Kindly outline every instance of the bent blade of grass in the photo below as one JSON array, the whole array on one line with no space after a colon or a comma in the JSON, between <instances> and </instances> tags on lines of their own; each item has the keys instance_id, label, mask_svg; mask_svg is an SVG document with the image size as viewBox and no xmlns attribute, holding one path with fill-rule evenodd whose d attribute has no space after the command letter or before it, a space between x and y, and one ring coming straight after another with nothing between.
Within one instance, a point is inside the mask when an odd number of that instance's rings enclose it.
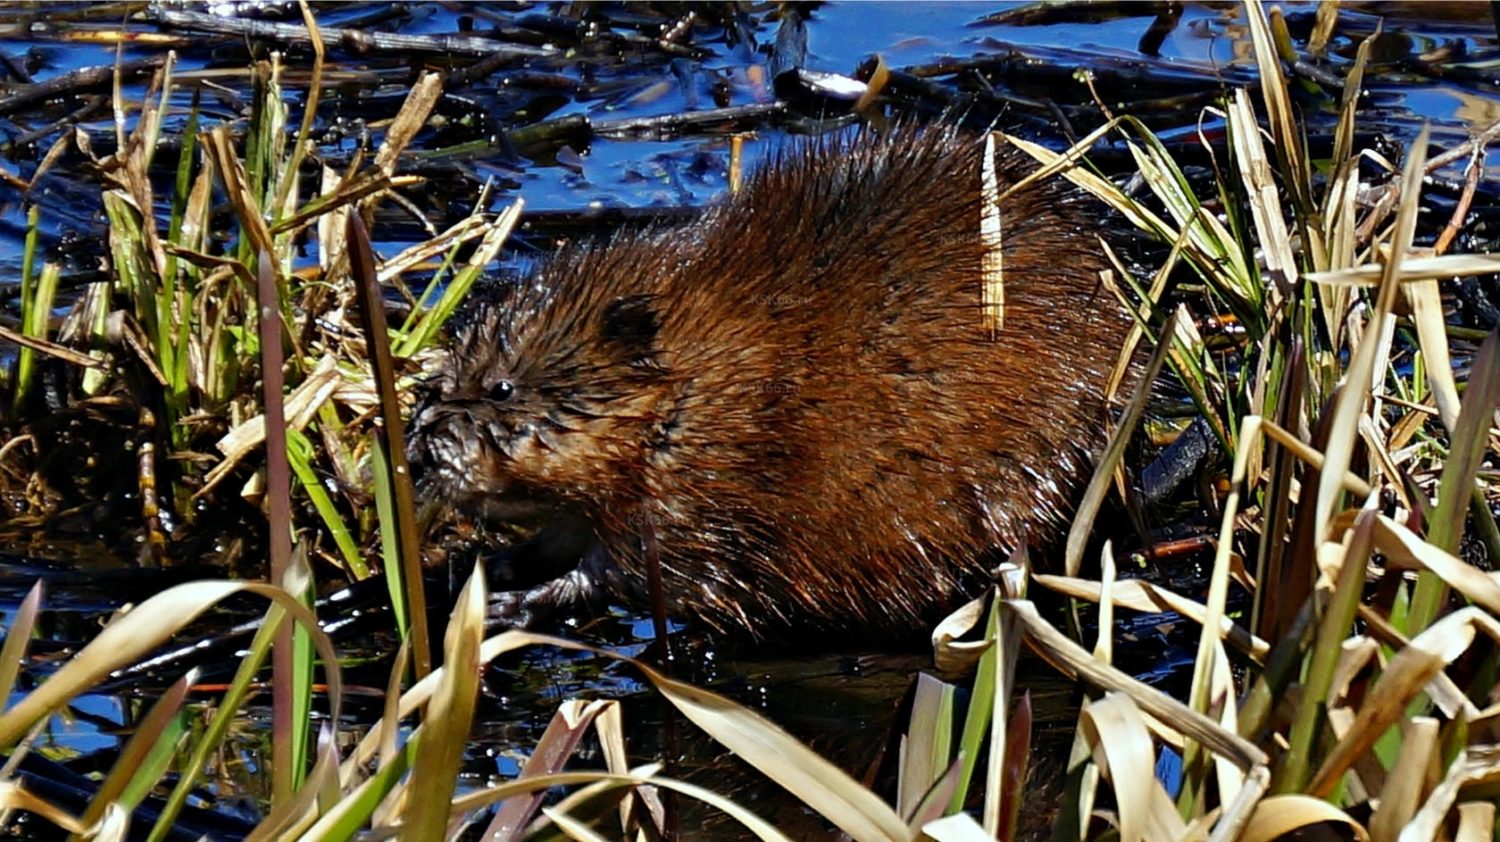
<instances>
[{"instance_id":1,"label":"bent blade of grass","mask_svg":"<svg viewBox=\"0 0 1500 842\"><path fill-rule=\"evenodd\" d=\"M883 800L769 720L718 695L667 677L642 664L635 664L683 715L731 751L785 788L855 840L901 840L907 838L906 824Z\"/></svg>"},{"instance_id":2,"label":"bent blade of grass","mask_svg":"<svg viewBox=\"0 0 1500 842\"><path fill-rule=\"evenodd\" d=\"M1152 740L1138 709L1127 694L1109 691L1101 700L1085 702L1079 716L1079 723L1093 752L1096 764L1107 774L1113 786L1119 821L1118 829L1121 842L1145 842L1148 827L1164 822L1168 833L1151 838L1178 838L1185 826L1168 805L1167 812L1170 818L1149 816L1157 803L1149 789L1161 786L1154 773L1155 759Z\"/></svg>"},{"instance_id":3,"label":"bent blade of grass","mask_svg":"<svg viewBox=\"0 0 1500 842\"><path fill-rule=\"evenodd\" d=\"M1328 797L1351 766L1369 750L1385 730L1403 717L1407 704L1420 693L1429 681L1468 649L1478 632L1482 631L1496 642L1500 642L1500 622L1478 607L1469 606L1449 614L1430 626L1391 659L1375 685L1366 693L1364 701L1347 733L1330 752L1306 789L1307 793L1322 798Z\"/></svg>"},{"instance_id":4,"label":"bent blade of grass","mask_svg":"<svg viewBox=\"0 0 1500 842\"><path fill-rule=\"evenodd\" d=\"M195 667L167 689L137 724L133 733L98 789L94 793L82 818L85 823L92 825L104 816L109 807L118 806L131 812L149 795L174 758L177 740L186 728L179 712L200 675Z\"/></svg>"},{"instance_id":5,"label":"bent blade of grass","mask_svg":"<svg viewBox=\"0 0 1500 842\"><path fill-rule=\"evenodd\" d=\"M480 663L485 663L502 653L530 645L550 645L573 651L589 652L629 663L637 669L685 716L705 732L798 797L856 839L906 839L906 827L894 810L838 767L813 752L774 723L720 695L668 678L648 665L613 652L566 639L512 630L485 640L480 649ZM402 699L403 715L428 701L443 667L413 686ZM345 762L346 771L351 765L365 762L373 748L368 735Z\"/></svg>"},{"instance_id":6,"label":"bent blade of grass","mask_svg":"<svg viewBox=\"0 0 1500 842\"><path fill-rule=\"evenodd\" d=\"M54 712L74 696L91 688L114 670L138 660L213 605L230 595L246 588L246 584L227 582L196 582L170 588L110 623L95 638L48 679L0 716L0 746L9 746L41 718Z\"/></svg>"},{"instance_id":7,"label":"bent blade of grass","mask_svg":"<svg viewBox=\"0 0 1500 842\"><path fill-rule=\"evenodd\" d=\"M984 654L991 648L993 635L988 623L982 639L974 641L959 640L978 626L985 618L986 606L992 604L994 594L992 590L967 603L942 620L934 629L931 636L935 666L942 673L966 673L974 668Z\"/></svg>"},{"instance_id":8,"label":"bent blade of grass","mask_svg":"<svg viewBox=\"0 0 1500 842\"><path fill-rule=\"evenodd\" d=\"M656 776L656 763L621 774L602 772L566 772L524 780L515 780L477 791L466 793L453 801L455 813L471 812L512 797L561 786L578 785L611 785L616 787L635 786L653 786L681 793L723 811L764 842L789 842L788 837L748 810L719 794L687 782Z\"/></svg>"},{"instance_id":9,"label":"bent blade of grass","mask_svg":"<svg viewBox=\"0 0 1500 842\"><path fill-rule=\"evenodd\" d=\"M1035 651L1055 667L1098 688L1123 692L1128 695L1143 712L1233 761L1242 771L1266 764L1267 758L1263 751L1238 735L1225 729L1216 721L1114 667L1101 664L1088 652L1046 621L1032 603L1022 600L1007 600L1002 603L1002 612L1013 615L1023 626Z\"/></svg>"},{"instance_id":10,"label":"bent blade of grass","mask_svg":"<svg viewBox=\"0 0 1500 842\"><path fill-rule=\"evenodd\" d=\"M529 645L549 645L573 651L588 652L630 663L642 672L684 715L712 736L857 839L906 839L908 831L898 815L877 796L862 787L842 770L817 755L773 723L722 696L666 678L651 667L617 653L562 638L511 630L483 641L479 648L478 663L483 664L504 653ZM412 686L402 697L398 710L403 717L429 702L447 667L440 667ZM383 725L377 722L345 760L341 774L346 782L351 780L355 770L374 755ZM506 787L489 790L474 804L467 795L454 800L455 811L470 810L515 793L531 791L525 787ZM520 782L529 786L554 786L567 775ZM685 792L684 784L651 779L651 783ZM752 828L763 839L783 839L773 829L770 836ZM719 806L724 800L716 798L708 803ZM689 794L700 799L699 791L694 788Z\"/></svg>"},{"instance_id":11,"label":"bent blade of grass","mask_svg":"<svg viewBox=\"0 0 1500 842\"><path fill-rule=\"evenodd\" d=\"M1358 842L1365 842L1369 838L1363 826L1337 807L1321 799L1299 794L1286 794L1268 797L1260 801L1240 837L1241 842L1269 842L1283 838L1297 829L1327 822L1333 822L1345 826Z\"/></svg>"},{"instance_id":12,"label":"bent blade of grass","mask_svg":"<svg viewBox=\"0 0 1500 842\"><path fill-rule=\"evenodd\" d=\"M1110 595L1112 605L1146 613L1173 612L1201 624L1206 616L1206 606L1145 580L1135 579L1124 579L1114 582ZM1033 574L1033 580L1044 587L1067 596L1097 603L1102 600L1102 584L1096 581L1048 574ZM1224 639L1238 650L1260 663L1270 653L1270 644L1245 630L1225 615L1221 620Z\"/></svg>"},{"instance_id":13,"label":"bent blade of grass","mask_svg":"<svg viewBox=\"0 0 1500 842\"><path fill-rule=\"evenodd\" d=\"M1367 670L1378 671L1377 655L1380 651L1380 644L1375 639L1358 634L1353 634L1342 642L1338 663L1335 668L1327 697L1330 711L1347 712L1352 718L1353 712L1347 708L1351 700L1351 685ZM1330 725L1340 734L1347 723L1334 723L1330 717Z\"/></svg>"},{"instance_id":14,"label":"bent blade of grass","mask_svg":"<svg viewBox=\"0 0 1500 842\"><path fill-rule=\"evenodd\" d=\"M89 643L47 680L0 716L0 745L11 745L25 732L58 710L76 695L86 692L115 670L138 661L218 602L236 593L250 593L270 599L277 618L285 611L311 631L312 639L327 668L331 717L336 720L341 709L342 685L334 650L326 635L317 626L317 618L289 594L276 587L253 582L192 582L167 589L111 622ZM196 762L189 762L159 819L153 838L158 838L173 821L203 768L207 757L227 728L237 703L227 697L195 753ZM246 666L256 659L253 653L244 663L229 694L243 698L255 671ZM276 622L266 624L256 638L263 638Z\"/></svg>"},{"instance_id":15,"label":"bent blade of grass","mask_svg":"<svg viewBox=\"0 0 1500 842\"><path fill-rule=\"evenodd\" d=\"M23 810L34 814L75 835L84 835L89 833L91 829L68 811L24 789L19 783L4 780L0 785L0 812Z\"/></svg>"},{"instance_id":16,"label":"bent blade of grass","mask_svg":"<svg viewBox=\"0 0 1500 842\"><path fill-rule=\"evenodd\" d=\"M1376 547L1385 555L1388 566L1414 568L1434 576L1495 616L1500 616L1500 584L1493 576L1420 538L1403 525L1381 515L1375 526Z\"/></svg>"},{"instance_id":17,"label":"bent blade of grass","mask_svg":"<svg viewBox=\"0 0 1500 842\"><path fill-rule=\"evenodd\" d=\"M407 810L403 823L402 836L414 839L446 839L452 802L478 699L480 672L479 648L483 638L487 603L483 575L483 565L479 562L471 574L450 617L444 644L444 671L427 708L424 725L429 731L429 738L419 747L414 761Z\"/></svg>"},{"instance_id":18,"label":"bent blade of grass","mask_svg":"<svg viewBox=\"0 0 1500 842\"><path fill-rule=\"evenodd\" d=\"M1397 283L1406 284L1438 278L1445 278L1476 274L1492 274L1500 271L1500 254L1490 253L1448 254L1437 256L1412 257L1404 259L1394 276ZM1360 264L1337 270L1307 273L1305 279L1323 285L1349 287L1361 286L1372 287L1381 285L1385 264Z\"/></svg>"}]
</instances>

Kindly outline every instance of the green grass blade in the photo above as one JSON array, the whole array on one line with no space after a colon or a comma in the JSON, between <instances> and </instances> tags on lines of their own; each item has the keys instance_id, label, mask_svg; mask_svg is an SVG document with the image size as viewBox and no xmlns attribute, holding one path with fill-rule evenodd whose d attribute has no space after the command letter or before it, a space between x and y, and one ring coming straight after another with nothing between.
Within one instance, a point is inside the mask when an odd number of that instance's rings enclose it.
<instances>
[{"instance_id":1,"label":"green grass blade","mask_svg":"<svg viewBox=\"0 0 1500 842\"><path fill-rule=\"evenodd\" d=\"M1475 485L1475 480L1488 446L1488 431L1495 407L1500 401L1500 335L1492 333L1483 343L1475 359L1460 409L1449 452L1440 481L1437 507L1432 516L1427 537L1430 543L1450 553L1457 551ZM1419 576L1412 598L1410 613L1403 630L1411 636L1422 631L1435 619L1447 593L1446 585L1434 573L1424 571Z\"/></svg>"},{"instance_id":2,"label":"green grass blade","mask_svg":"<svg viewBox=\"0 0 1500 842\"><path fill-rule=\"evenodd\" d=\"M313 463L316 454L312 444L300 430L287 429L287 451L289 464L329 532L346 564L358 580L369 577L369 571L354 536L316 473Z\"/></svg>"},{"instance_id":3,"label":"green grass blade","mask_svg":"<svg viewBox=\"0 0 1500 842\"><path fill-rule=\"evenodd\" d=\"M39 225L39 206L33 203L27 210L27 229L23 251L20 284L20 297L21 317L24 331L28 336L43 337L41 333L33 332L35 324L46 325L51 303L39 307L36 294L34 277ZM22 346L18 352L16 372L15 390L13 396L13 410L19 414L29 393L35 357L34 349Z\"/></svg>"}]
</instances>

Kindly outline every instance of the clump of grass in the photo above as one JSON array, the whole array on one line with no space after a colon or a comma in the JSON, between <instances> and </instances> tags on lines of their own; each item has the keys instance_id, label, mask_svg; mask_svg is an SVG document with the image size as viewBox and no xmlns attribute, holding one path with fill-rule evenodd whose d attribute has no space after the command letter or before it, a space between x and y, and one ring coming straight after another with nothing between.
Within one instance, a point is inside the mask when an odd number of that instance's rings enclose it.
<instances>
[{"instance_id":1,"label":"clump of grass","mask_svg":"<svg viewBox=\"0 0 1500 842\"><path fill-rule=\"evenodd\" d=\"M228 496L267 511L269 580L308 606L315 592L310 560L318 560L356 579L370 575L365 546L383 545L399 633L412 639L416 677L431 671L427 624L408 480L404 471L379 470L397 445L381 440L381 431L399 427L399 396L436 352L443 325L496 254L518 218L519 206L495 218L477 211L461 224L376 266L367 238L351 245L345 224L418 179L396 173L401 154L426 121L441 91L437 73L422 76L366 165L360 154L344 173L323 167L317 192L302 185L321 67L320 47L303 123L296 135L288 128L279 56L253 67L255 93L247 129L237 136L228 125L202 126L195 101L172 176L170 199L157 200L154 157L172 89L172 61L157 74L141 104L126 103L116 84L117 150L93 163L102 175L110 276L83 289L54 332L50 323L59 271L51 262L35 271L36 213L32 210L22 282L22 352L16 370L13 407L22 420L37 415L35 350L85 367L71 400L81 408L102 400L138 407L146 441L140 447L142 506L155 564L174 562L174 548L158 527L158 504L189 529L202 510L211 519ZM290 796L309 772L315 636L286 627L275 649L272 781L278 804ZM435 255L446 255L444 269L401 327L387 332L379 284L400 284L401 274ZM313 273L295 268L300 239L315 238L319 265ZM366 361L375 339L397 350L375 376ZM354 309L376 318L362 326L350 322L356 282L377 292ZM293 480L317 519L294 516ZM226 197L231 219L227 227L214 217L216 197ZM385 534L397 510L404 512L405 534ZM362 513L371 496L383 512L378 525ZM221 710L234 711L243 697L230 694ZM130 131L123 116L137 109Z\"/></svg>"},{"instance_id":2,"label":"clump of grass","mask_svg":"<svg viewBox=\"0 0 1500 842\"><path fill-rule=\"evenodd\" d=\"M1500 337L1458 351L1471 360L1466 384L1455 383L1437 279L1495 270L1494 255L1438 255L1452 236L1425 250L1412 245L1429 140L1424 130L1388 184L1400 200L1360 215L1353 198L1362 185L1352 129L1367 45L1362 46L1344 90L1335 155L1313 167L1287 94L1274 18L1253 1L1248 7L1273 153L1267 149L1250 93L1237 90L1218 114L1229 127L1231 153L1217 171L1223 218L1206 211L1181 171L1146 127L1128 117L1116 119L1063 156L1012 138L1044 164L1043 174L1062 173L1172 249L1152 287L1133 287L1141 334L1151 338L1231 456L1233 467L1205 601L1199 602L1142 581L1117 578L1106 546L1102 581L1079 579L1082 541L1071 542L1066 576L1031 575L1032 583L1099 606L1099 639L1091 653L1055 629L1018 593L997 595L990 607L989 646L979 658L990 758L982 833L1012 839L1014 820L1004 782L1023 779L1027 748L1012 733L1026 712L1013 698L1015 654L1022 641L1094 689L1081 710L1057 838L1085 838L1107 829L1125 839L1266 839L1314 825L1334 822L1361 839L1491 838L1495 823L1493 783L1500 774L1493 722L1500 702L1491 652L1500 641L1500 592L1493 575L1456 556L1462 535L1493 536L1493 485L1479 476L1500 399ZM1113 611L1175 611L1203 628L1188 700L1180 703L1110 667ZM1215 304L1246 329L1238 375L1216 365L1195 328L1167 306L1168 278L1179 261L1203 282ZM1152 195L1138 200L1078 164L1093 141L1111 131L1124 135ZM1418 364L1405 373L1391 363L1396 341L1406 342ZM1233 586L1251 594L1249 612L1231 611ZM1163 755L1180 761L1180 776L1157 775ZM957 792L967 791L971 761L960 758ZM1404 325L1394 313L1399 298L1412 310ZM962 743L972 753L982 741L966 729ZM982 615L977 602L960 631ZM1090 508L1074 535L1087 534ZM925 786L952 786L932 774Z\"/></svg>"},{"instance_id":3,"label":"clump of grass","mask_svg":"<svg viewBox=\"0 0 1500 842\"><path fill-rule=\"evenodd\" d=\"M157 438L153 468L162 503L189 532L202 512L219 513L228 499L271 508L286 502L283 493L266 494L266 399L284 397L284 429L295 492L316 514L279 526L302 537L310 557L358 579L370 575L363 546L377 537L362 509L371 492L369 463L382 413L360 326L351 322L354 290L344 220L421 181L397 172L400 155L423 125L440 92L438 75L426 73L369 157L358 155L345 173L322 167L317 191L307 189L309 126L293 134L281 90L282 64L275 58L255 66L255 94L247 129L238 137L228 125L203 126L194 103L170 180L170 197L158 196L153 157L172 89L172 63L161 70L138 108L116 92L116 115L138 110L130 132L121 122L119 149L94 163L103 178L103 205L109 224L110 279L85 286L58 325L51 324L59 267L49 262L35 269L35 223L31 226L22 281L22 339L29 343L18 360L12 401L22 420L47 414L35 400L36 350L88 364L71 399L80 406L109 394L124 395L155 423L144 435ZM444 256L443 269L390 337L403 391L432 359L443 327L516 223L518 207L495 218L480 213L371 269L382 284L401 286L401 275L435 256ZM318 267L297 268L299 241L315 240ZM274 298L264 303L257 298L257 273L268 273ZM227 226L212 216L221 196L232 213ZM271 334L259 331L268 314L287 328ZM315 67L307 113L315 108L320 62ZM264 348L267 335L279 336L280 348Z\"/></svg>"}]
</instances>

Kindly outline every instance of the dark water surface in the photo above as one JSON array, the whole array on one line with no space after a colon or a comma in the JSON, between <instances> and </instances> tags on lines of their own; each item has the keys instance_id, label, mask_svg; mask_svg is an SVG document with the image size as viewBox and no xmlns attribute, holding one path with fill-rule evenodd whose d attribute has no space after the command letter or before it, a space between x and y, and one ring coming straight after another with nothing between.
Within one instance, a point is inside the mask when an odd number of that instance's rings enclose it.
<instances>
[{"instance_id":1,"label":"dark water surface","mask_svg":"<svg viewBox=\"0 0 1500 842\"><path fill-rule=\"evenodd\" d=\"M682 12L605 4L584 13L620 41L507 65L450 87L438 110L446 125L423 131L409 165L433 179L415 201L439 229L468 213L482 184L494 180L493 210L523 196L530 211L508 257L516 260L546 251L551 238L618 225L609 209L690 212L726 190L730 128L757 128L746 148L751 163L821 118L846 112L847 102L801 105L792 114L676 132L629 128L620 121L769 103L778 96L770 80L780 24L769 7L739 15L737 31L709 14L676 51L657 49L644 35ZM852 78L872 54L957 94L952 101L914 100L917 112L961 111L1059 147L1097 125L1101 115L1079 70L1094 70L1096 88L1112 109L1127 112L1140 100L1143 119L1168 138L1200 126L1201 108L1228 85L1253 83L1255 75L1243 18L1232 4L1187 4L1178 20L1161 23L1167 4L1099 4L1087 13L1003 3L828 3L810 12L805 68ZM1373 3L1346 10L1327 65L1341 76L1357 40L1385 19L1380 66L1371 74L1364 130L1380 133L1394 156L1427 120L1439 146L1452 145L1500 118L1490 66L1497 51L1486 4L1435 4L1402 8ZM753 705L859 775L878 761L913 675L928 664L922 652L722 650L685 632L680 672ZM124 20L124 7L55 4L0 7L0 50L14 66L0 92L0 169L25 182L65 127L77 124L101 155L115 143L107 85L15 108L5 98L27 90L16 69L38 84L70 71L113 64L115 47L99 43ZM578 696L623 698L637 760L658 756L665 711L630 670L592 658L538 651L501 663L486 676L490 694L469 760L475 781L512 776L561 700ZM39 534L0 567L0 612L7 616L38 575L52 580L41 638L60 652L91 638L100 618L160 585L146 574L127 589L117 546L59 542ZM40 205L43 249L79 283L93 279L106 237L95 177L80 154L67 151L29 194L0 184L0 290L14 290L28 202ZM337 167L400 106L416 66L463 70L481 57L334 50L330 54L330 88L319 111L320 154ZM173 45L180 59L164 145L173 145L197 90L206 118L239 119L249 90L244 65L267 50L239 35L207 36L162 25L159 12L206 8L155 3L125 27L131 34L178 34L175 45L133 42L119 53L123 62L160 57ZM318 6L320 24L438 35L499 27L562 33L581 24L561 5L355 4ZM42 741L52 758L82 770L106 762L130 720L162 686L144 678L129 690L75 700L75 718L55 721ZM742 797L796 836L818 839L827 829L699 738L685 736L685 775ZM1070 721L1071 689L1038 664L1023 679L1040 699L1041 747L1058 746ZM253 718L239 737L247 760L213 790L230 799L263 792L256 768L267 730ZM651 625L622 611L576 632L631 653L648 645ZM353 683L383 688L388 637L343 640ZM424 236L408 216L387 208L376 222L377 247L387 254ZM1144 632L1132 656L1143 674L1172 661L1179 640L1155 630ZM593 136L551 135L542 142L517 144L513 129L588 118ZM286 59L293 125L299 120L308 55L298 48ZM224 3L258 19L297 23L293 6ZM1311 24L1312 5L1290 4L1288 23L1300 46ZM1310 126L1332 127L1333 105L1308 100ZM351 715L368 722L380 713L375 702ZM128 99L144 92L139 78L124 88ZM975 69L934 72L943 63ZM20 554L52 558L50 568ZM67 39L92 31L94 43ZM1012 57L985 65L979 56Z\"/></svg>"}]
</instances>

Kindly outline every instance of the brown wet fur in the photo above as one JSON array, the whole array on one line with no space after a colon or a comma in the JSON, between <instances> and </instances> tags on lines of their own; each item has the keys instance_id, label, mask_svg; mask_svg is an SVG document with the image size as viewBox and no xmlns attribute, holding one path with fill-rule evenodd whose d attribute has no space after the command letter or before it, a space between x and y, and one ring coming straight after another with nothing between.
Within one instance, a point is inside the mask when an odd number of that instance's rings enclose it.
<instances>
[{"instance_id":1,"label":"brown wet fur","mask_svg":"<svg viewBox=\"0 0 1500 842\"><path fill-rule=\"evenodd\" d=\"M478 315L462 334L414 420L412 453L429 486L466 508L496 512L559 505L589 523L597 540L598 585L627 600L644 593L641 529L648 524L658 539L668 610L681 618L764 637L809 628L905 636L935 619L988 579L988 570L1022 542L1053 542L1104 438L1108 412L1101 392L1130 325L1114 296L1102 286L1097 214L1059 179L1044 180L1008 198L1002 208L1006 322L997 337L981 324L981 137L949 129L899 130L793 144L749 180L745 189L688 226L628 234L561 252L528 285ZM1006 149L998 158L1002 190L1034 167L1022 154Z\"/></svg>"}]
</instances>

